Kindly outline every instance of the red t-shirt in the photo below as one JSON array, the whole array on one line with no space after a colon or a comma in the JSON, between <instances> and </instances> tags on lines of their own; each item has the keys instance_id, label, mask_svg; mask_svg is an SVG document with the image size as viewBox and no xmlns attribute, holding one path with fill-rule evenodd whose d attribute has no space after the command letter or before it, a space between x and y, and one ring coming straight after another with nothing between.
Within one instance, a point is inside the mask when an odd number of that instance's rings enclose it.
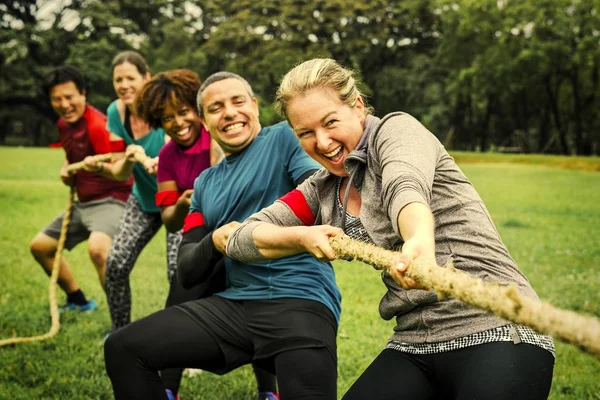
<instances>
[{"instance_id":1,"label":"red t-shirt","mask_svg":"<svg viewBox=\"0 0 600 400\"><path fill-rule=\"evenodd\" d=\"M110 133L106 130L106 117L102 112L87 104L86 109L81 119L73 125L66 123L61 117L57 123L60 139L69 163L79 162L89 155L111 153ZM126 181L118 181L107 179L97 174L79 170L75 176L75 185L79 201L84 202L110 197L123 201L126 201L131 191L133 181L132 177Z\"/></svg>"}]
</instances>

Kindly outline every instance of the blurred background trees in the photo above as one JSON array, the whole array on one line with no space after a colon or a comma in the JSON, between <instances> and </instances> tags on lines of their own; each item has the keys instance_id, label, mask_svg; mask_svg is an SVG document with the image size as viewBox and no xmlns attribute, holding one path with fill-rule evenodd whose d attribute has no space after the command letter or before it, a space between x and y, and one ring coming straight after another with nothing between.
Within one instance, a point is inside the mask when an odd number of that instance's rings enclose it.
<instances>
[{"instance_id":1,"label":"blurred background trees","mask_svg":"<svg viewBox=\"0 0 600 400\"><path fill-rule=\"evenodd\" d=\"M190 68L203 77L220 70L229 70L247 77L260 98L262 123L269 124L279 120L271 105L280 77L296 63L315 57L331 57L356 70L377 116L401 109L420 119L448 148L458 150L527 152L590 155L600 152L600 89L599 84L600 46L600 0L211 0L201 1L179 0L6 0L0 7L0 144L46 145L56 140L54 114L40 88L41 77L53 67L66 63L79 67L90 81L89 102L102 110L115 98L111 80L110 62L119 50L138 49L147 59L154 73L175 68Z\"/></svg>"}]
</instances>

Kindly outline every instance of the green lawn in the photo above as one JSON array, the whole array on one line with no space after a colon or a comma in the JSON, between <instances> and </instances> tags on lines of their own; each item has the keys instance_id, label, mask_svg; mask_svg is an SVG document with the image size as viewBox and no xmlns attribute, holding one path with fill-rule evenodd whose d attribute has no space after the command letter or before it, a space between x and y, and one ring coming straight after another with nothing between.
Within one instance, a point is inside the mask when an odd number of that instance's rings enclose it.
<instances>
[{"instance_id":1,"label":"green lawn","mask_svg":"<svg viewBox=\"0 0 600 400\"><path fill-rule=\"evenodd\" d=\"M569 159L534 157L532 162L516 163L509 158L482 159L462 153L460 165L484 199L507 246L541 297L559 307L600 316L600 173L574 169L562 169L545 165L569 164ZM49 328L47 277L29 254L28 246L31 238L65 207L69 191L58 180L58 171L64 153L60 150L0 147L0 338L43 333ZM0 399L112 399L110 383L105 373L102 352L103 338L110 326L105 298L86 253L86 245L82 244L65 256L72 266L82 288L99 302L100 310L96 313L64 316L58 337L44 342L0 348ZM391 332L392 324L378 318L377 306L384 289L377 272L360 263L335 262L335 267L343 298L343 310L338 339L339 376L338 391L340 397L382 348ZM557 358L551 399L600 400L600 361L568 345L557 343ZM133 318L139 318L163 307L167 292L163 230L143 252L131 277L134 300ZM242 368L222 377L204 373L184 379L181 395L183 400L202 399L254 399L255 385L250 368ZM598 163L597 159L590 159L586 165Z\"/></svg>"}]
</instances>

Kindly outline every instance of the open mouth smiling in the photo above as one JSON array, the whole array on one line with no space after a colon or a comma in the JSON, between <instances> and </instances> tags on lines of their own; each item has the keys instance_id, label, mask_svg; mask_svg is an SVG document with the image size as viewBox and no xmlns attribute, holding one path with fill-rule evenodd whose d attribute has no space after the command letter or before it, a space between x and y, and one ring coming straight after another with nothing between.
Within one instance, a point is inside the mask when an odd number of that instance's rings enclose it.
<instances>
[{"instance_id":1,"label":"open mouth smiling","mask_svg":"<svg viewBox=\"0 0 600 400\"><path fill-rule=\"evenodd\" d=\"M241 129L244 125L244 123L240 123L237 123L226 126L223 130L226 133L234 130Z\"/></svg>"},{"instance_id":2,"label":"open mouth smiling","mask_svg":"<svg viewBox=\"0 0 600 400\"><path fill-rule=\"evenodd\" d=\"M332 151L328 153L325 153L322 155L329 159L333 159L340 154L342 150L342 146L339 146L339 147Z\"/></svg>"},{"instance_id":3,"label":"open mouth smiling","mask_svg":"<svg viewBox=\"0 0 600 400\"><path fill-rule=\"evenodd\" d=\"M184 128L175 133L179 137L183 137L187 135L190 131L191 129L192 128L188 126L187 128Z\"/></svg>"}]
</instances>

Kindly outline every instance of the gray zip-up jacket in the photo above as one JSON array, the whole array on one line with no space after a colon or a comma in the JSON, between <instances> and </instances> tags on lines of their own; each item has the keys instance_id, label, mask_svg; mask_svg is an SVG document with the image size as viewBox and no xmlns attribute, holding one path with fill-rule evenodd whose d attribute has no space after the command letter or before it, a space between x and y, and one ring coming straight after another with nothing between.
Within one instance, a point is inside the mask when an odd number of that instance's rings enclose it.
<instances>
[{"instance_id":1,"label":"gray zip-up jacket","mask_svg":"<svg viewBox=\"0 0 600 400\"><path fill-rule=\"evenodd\" d=\"M521 273L502 241L480 196L436 137L412 116L397 111L381 119L373 116L367 116L363 135L356 149L348 155L344 166L349 176L354 175L353 182L361 194L360 220L374 243L382 248L396 250L403 244L397 224L398 216L403 207L415 201L428 205L434 216L435 227L436 257L439 266L453 260L455 267L488 282L516 285L524 295L538 298L527 280ZM379 304L379 313L385 321L395 317L397 322L392 339L408 343L422 343L446 341L507 324L507 321L453 299L439 300L434 292L419 289L405 290L398 286L388 274L381 276L388 290ZM282 226L293 226L311 223L341 227L343 215L337 196L336 183L338 178L323 168L296 189L296 194L291 194L248 218L242 226L232 234L227 247L227 255L245 262L264 260L252 240L252 231L258 224L266 222Z\"/></svg>"}]
</instances>

